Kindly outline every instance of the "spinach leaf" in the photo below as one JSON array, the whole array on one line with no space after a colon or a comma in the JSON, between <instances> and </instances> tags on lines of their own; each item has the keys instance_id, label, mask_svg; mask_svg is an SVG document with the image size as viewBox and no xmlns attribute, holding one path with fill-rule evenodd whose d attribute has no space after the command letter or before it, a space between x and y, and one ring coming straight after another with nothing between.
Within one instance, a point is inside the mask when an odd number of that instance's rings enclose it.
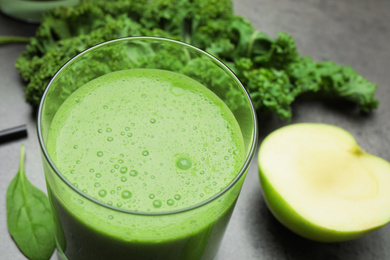
<instances>
[{"instance_id":1,"label":"spinach leaf","mask_svg":"<svg viewBox=\"0 0 390 260\"><path fill-rule=\"evenodd\" d=\"M7 190L6 197L7 223L9 231L15 242L21 251L31 260L45 260L50 258L55 248L55 227L49 201L47 197L44 193L29 182L25 174L24 163L24 144L21 148L19 170L15 177L10 183Z\"/></svg>"}]
</instances>

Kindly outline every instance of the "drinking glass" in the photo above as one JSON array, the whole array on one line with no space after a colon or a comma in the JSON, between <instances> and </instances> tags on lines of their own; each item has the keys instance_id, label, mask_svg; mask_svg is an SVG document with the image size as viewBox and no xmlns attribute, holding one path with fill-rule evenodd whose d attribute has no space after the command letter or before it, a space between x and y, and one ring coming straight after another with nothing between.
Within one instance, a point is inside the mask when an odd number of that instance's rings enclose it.
<instances>
[{"instance_id":1,"label":"drinking glass","mask_svg":"<svg viewBox=\"0 0 390 260\"><path fill-rule=\"evenodd\" d=\"M174 40L154 37L128 37L105 42L86 50L70 60L57 72L46 88L38 112L38 137L40 143L48 192L57 229L56 234L56 242L60 259L216 259L217 252L242 186L243 182L257 145L257 124L255 111L249 96L242 84L230 69L213 56L191 45ZM50 147L48 147L48 136L55 130L51 124L56 113L66 99L85 84L109 73L134 69L154 69L177 73L196 81L209 89L228 107L238 124L240 133L236 133L243 139L243 146L239 168L230 182L208 198L188 207L168 211L152 212L131 210L106 203L80 189L59 170L51 155ZM73 144L69 143L69 149L74 149ZM86 120L93 115L85 114ZM128 91L132 91L132 86L128 86ZM219 174L232 174L220 172Z\"/></svg>"}]
</instances>

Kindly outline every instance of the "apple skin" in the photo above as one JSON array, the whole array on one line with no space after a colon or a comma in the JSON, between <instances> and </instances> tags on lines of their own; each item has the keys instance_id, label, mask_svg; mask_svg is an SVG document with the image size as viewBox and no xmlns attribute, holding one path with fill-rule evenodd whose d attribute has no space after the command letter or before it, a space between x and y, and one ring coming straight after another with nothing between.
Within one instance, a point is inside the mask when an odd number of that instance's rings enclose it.
<instances>
[{"instance_id":1,"label":"apple skin","mask_svg":"<svg viewBox=\"0 0 390 260\"><path fill-rule=\"evenodd\" d=\"M276 219L287 228L296 234L308 239L320 242L338 242L352 240L364 236L377 230L386 225L388 222L384 223L381 225L366 229L355 231L345 231L329 229L316 224L304 218L286 202L286 201L278 192L269 181L263 171L260 159L261 149L261 145L258 154L259 158L258 163L260 184L262 189L262 193L267 206ZM303 125L308 124L326 125L328 127L333 127L335 126L317 123L299 123ZM355 141L354 137L350 133L345 130L340 128L346 134ZM263 143L267 140L267 136L263 141ZM286 126L282 128L289 127L290 126Z\"/></svg>"},{"instance_id":2,"label":"apple skin","mask_svg":"<svg viewBox=\"0 0 390 260\"><path fill-rule=\"evenodd\" d=\"M263 195L267 206L276 219L291 231L305 238L319 242L338 242L350 240L358 238L375 231L384 225L370 229L351 232L346 232L334 230L322 227L311 222L305 219L294 210L280 195L268 181L262 172L259 165L260 171L259 177Z\"/></svg>"}]
</instances>

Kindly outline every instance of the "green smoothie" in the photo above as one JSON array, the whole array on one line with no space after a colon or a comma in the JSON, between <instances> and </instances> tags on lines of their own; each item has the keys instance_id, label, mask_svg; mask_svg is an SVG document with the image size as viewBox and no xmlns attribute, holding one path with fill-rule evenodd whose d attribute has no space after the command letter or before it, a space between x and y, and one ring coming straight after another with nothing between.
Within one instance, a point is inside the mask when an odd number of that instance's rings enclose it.
<instances>
[{"instance_id":1,"label":"green smoothie","mask_svg":"<svg viewBox=\"0 0 390 260\"><path fill-rule=\"evenodd\" d=\"M56 113L51 123L47 144L47 150L56 167L73 186L86 196L73 195L74 191L66 187L51 185L48 192L57 208L58 235L57 240L62 250L69 259L207 259L215 256L213 241L219 241L231 214L239 187L227 193L205 206L193 208L203 203L225 188L234 180L241 169L245 160L244 143L240 128L233 114L217 96L201 84L183 75L163 70L135 69L114 72L100 77L84 85L69 96ZM85 197L98 202L93 203Z\"/></svg>"}]
</instances>

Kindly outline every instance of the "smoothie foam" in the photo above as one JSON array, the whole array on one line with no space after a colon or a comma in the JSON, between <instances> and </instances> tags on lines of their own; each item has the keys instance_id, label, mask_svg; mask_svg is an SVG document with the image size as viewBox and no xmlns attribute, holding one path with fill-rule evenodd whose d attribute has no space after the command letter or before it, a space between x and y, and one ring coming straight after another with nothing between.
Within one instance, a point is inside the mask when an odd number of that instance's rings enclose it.
<instances>
[{"instance_id":1,"label":"smoothie foam","mask_svg":"<svg viewBox=\"0 0 390 260\"><path fill-rule=\"evenodd\" d=\"M239 126L232 113L228 108L215 94L199 83L183 75L161 70L135 69L114 72L103 76L88 83L69 96L57 112L50 126L47 148L53 161L62 174L76 187L93 198L111 206L135 212L165 212L183 209L200 203L211 197L227 186L240 171L244 160L244 145Z\"/></svg>"}]
</instances>

